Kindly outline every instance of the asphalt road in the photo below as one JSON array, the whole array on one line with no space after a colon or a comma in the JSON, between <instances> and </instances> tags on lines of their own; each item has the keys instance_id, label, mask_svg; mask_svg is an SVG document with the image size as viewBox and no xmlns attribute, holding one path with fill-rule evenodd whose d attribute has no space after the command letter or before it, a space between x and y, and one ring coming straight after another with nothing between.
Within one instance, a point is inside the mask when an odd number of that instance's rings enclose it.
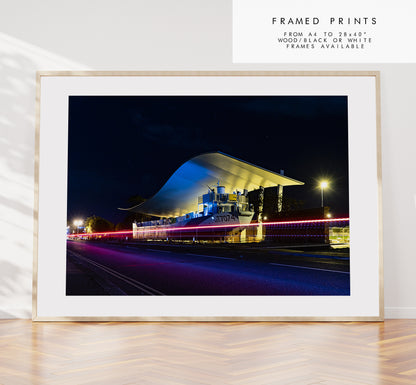
<instances>
[{"instance_id":1,"label":"asphalt road","mask_svg":"<svg viewBox=\"0 0 416 385\"><path fill-rule=\"evenodd\" d=\"M226 253L217 252L209 254L199 254L199 249L166 248L165 250L149 246L139 248L125 245L112 245L83 241L67 241L67 295L350 295L350 275L348 271L342 271L337 267L315 264L292 265L286 251L283 262L277 258L257 260L233 257Z\"/></svg>"}]
</instances>

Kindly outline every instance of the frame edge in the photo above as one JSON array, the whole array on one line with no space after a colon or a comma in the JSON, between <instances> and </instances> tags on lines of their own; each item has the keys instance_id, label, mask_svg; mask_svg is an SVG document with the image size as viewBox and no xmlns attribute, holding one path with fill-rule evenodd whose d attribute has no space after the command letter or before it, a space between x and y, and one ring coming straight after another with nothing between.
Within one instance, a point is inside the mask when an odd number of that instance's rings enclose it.
<instances>
[{"instance_id":1,"label":"frame edge","mask_svg":"<svg viewBox=\"0 0 416 385\"><path fill-rule=\"evenodd\" d=\"M221 71L214 71L36 71L36 106L35 141L35 164L34 179L35 183L34 200L34 225L33 244L34 248L32 294L32 321L41 322L127 322L289 322L384 322L384 290L383 255L382 198L382 172L381 167L382 163L381 152L380 71L252 71ZM38 316L37 306L38 268L39 186L40 123L40 110L41 80L42 76L75 76L80 77L102 76L106 77L117 76L288 76L352 76L375 77L376 97L376 135L377 157L378 216L378 230L379 238L378 242L379 258L379 316L351 317L286 317L282 316L270 317L185 317L171 317L167 316L155 317L138 316L128 317L101 316L85 317L73 317L69 316L53 317Z\"/></svg>"},{"instance_id":2,"label":"frame edge","mask_svg":"<svg viewBox=\"0 0 416 385\"><path fill-rule=\"evenodd\" d=\"M382 149L381 126L381 105L380 82L380 71L376 71L375 76L376 98L376 135L377 157L377 167L378 209L378 241L379 263L379 313L380 319L384 321L385 312L384 307L384 266L383 243L383 216L382 193Z\"/></svg>"}]
</instances>

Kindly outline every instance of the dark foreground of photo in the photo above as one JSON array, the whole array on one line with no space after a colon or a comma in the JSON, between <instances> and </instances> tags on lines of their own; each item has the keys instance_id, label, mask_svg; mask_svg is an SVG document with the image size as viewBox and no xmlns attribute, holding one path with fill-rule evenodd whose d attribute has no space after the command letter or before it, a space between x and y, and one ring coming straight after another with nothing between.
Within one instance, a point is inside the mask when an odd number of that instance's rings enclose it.
<instances>
[{"instance_id":1,"label":"dark foreground of photo","mask_svg":"<svg viewBox=\"0 0 416 385\"><path fill-rule=\"evenodd\" d=\"M328 248L299 248L295 249L258 246L222 246L149 244L124 244L76 240L67 242L67 271L66 294L71 295L350 295L349 252L334 251Z\"/></svg>"}]
</instances>

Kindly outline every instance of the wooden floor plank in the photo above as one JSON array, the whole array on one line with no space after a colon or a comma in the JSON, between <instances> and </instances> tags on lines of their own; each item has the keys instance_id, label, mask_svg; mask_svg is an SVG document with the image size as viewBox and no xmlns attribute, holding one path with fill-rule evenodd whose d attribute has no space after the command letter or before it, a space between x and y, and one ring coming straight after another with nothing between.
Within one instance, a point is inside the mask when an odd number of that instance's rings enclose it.
<instances>
[{"instance_id":1,"label":"wooden floor plank","mask_svg":"<svg viewBox=\"0 0 416 385\"><path fill-rule=\"evenodd\" d=\"M388 320L383 323L287 323L114 323L32 323L26 320L0 320L0 384L7 385L125 384L202 385L266 385L270 384L289 385L416 385L416 320Z\"/></svg>"}]
</instances>

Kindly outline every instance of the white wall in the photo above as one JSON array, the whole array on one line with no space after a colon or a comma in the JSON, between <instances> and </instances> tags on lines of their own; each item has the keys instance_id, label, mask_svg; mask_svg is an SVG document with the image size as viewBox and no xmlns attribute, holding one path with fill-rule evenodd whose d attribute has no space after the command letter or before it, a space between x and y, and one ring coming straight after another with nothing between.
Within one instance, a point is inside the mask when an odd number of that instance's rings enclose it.
<instances>
[{"instance_id":1,"label":"white wall","mask_svg":"<svg viewBox=\"0 0 416 385\"><path fill-rule=\"evenodd\" d=\"M383 160L385 301L386 318L416 318L416 261L413 243L416 227L416 150L416 111L416 64L332 65L233 65L231 36L232 16L231 0L153 0L89 1L73 0L69 2L53 0L32 1L28 0L15 0L1 5L0 20L0 286L0 318L19 317L31 317L32 230L34 147L35 70L68 69L124 70L325 70L381 70Z\"/></svg>"}]
</instances>

